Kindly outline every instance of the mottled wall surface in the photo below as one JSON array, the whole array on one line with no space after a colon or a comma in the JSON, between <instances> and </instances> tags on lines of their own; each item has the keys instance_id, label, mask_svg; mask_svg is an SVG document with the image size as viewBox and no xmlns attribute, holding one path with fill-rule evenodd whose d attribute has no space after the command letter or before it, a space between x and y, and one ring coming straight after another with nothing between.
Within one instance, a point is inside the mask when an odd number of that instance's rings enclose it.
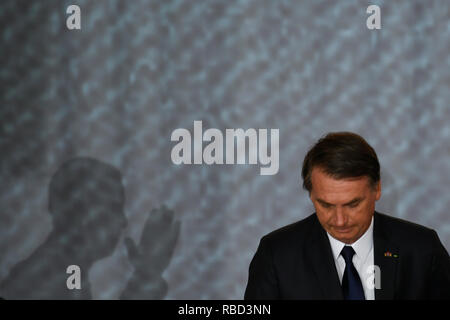
<instances>
[{"instance_id":1,"label":"mottled wall surface","mask_svg":"<svg viewBox=\"0 0 450 320\"><path fill-rule=\"evenodd\" d=\"M300 182L300 166L308 147L326 132L343 130L361 133L376 150L382 166L383 196L377 204L377 210L436 229L448 251L450 247L450 106L450 1L290 1L254 0L180 1L174 0L28 1L6 0L0 2L0 285L3 297L21 297L24 291L32 297L123 299L146 298L165 299L242 299L249 265L262 234L312 214L313 208ZM255 165L174 165L171 160L171 133L177 128L193 129L193 120L203 120L203 128L278 128L280 133L280 167L277 175L262 176ZM53 280L66 278L65 264L82 265L83 287L81 296L63 296ZM82 29L70 31L66 28L66 7L72 3L81 6ZM367 5L381 5L382 30L366 29ZM52 183L64 185L59 193L51 190ZM105 208L116 213L105 216Z\"/></svg>"}]
</instances>

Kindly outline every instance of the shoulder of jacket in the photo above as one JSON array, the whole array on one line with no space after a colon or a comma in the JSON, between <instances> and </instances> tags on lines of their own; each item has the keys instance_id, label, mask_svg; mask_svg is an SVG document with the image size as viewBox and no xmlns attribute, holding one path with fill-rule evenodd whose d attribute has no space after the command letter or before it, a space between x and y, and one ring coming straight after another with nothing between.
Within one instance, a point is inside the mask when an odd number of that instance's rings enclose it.
<instances>
[{"instance_id":1,"label":"shoulder of jacket","mask_svg":"<svg viewBox=\"0 0 450 320\"><path fill-rule=\"evenodd\" d=\"M410 244L421 247L423 246L428 247L433 244L437 237L437 233L432 229L422 225L409 221L377 212L377 218L379 223L383 228L385 233L397 243Z\"/></svg>"},{"instance_id":2,"label":"shoulder of jacket","mask_svg":"<svg viewBox=\"0 0 450 320\"><path fill-rule=\"evenodd\" d=\"M292 242L298 242L313 230L314 230L319 223L315 213L301 220L291 224L285 226L275 230L269 233L262 237L261 242L270 243L275 245L278 244L285 244L287 243L292 244Z\"/></svg>"}]
</instances>

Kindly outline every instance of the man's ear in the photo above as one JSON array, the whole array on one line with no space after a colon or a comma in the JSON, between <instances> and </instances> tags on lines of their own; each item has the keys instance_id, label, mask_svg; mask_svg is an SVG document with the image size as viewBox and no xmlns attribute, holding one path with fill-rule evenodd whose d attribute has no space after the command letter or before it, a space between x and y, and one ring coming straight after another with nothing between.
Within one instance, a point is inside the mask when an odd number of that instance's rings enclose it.
<instances>
[{"instance_id":1,"label":"man's ear","mask_svg":"<svg viewBox=\"0 0 450 320\"><path fill-rule=\"evenodd\" d=\"M380 179L377 184L376 187L376 200L377 202L380 198L382 193L381 188L381 179Z\"/></svg>"}]
</instances>

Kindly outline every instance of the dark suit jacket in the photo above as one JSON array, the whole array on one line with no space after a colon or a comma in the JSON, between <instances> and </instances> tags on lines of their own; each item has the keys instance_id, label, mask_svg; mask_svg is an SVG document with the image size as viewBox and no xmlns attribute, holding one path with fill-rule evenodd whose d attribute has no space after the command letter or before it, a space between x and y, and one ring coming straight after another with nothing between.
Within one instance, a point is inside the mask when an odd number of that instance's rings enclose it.
<instances>
[{"instance_id":1,"label":"dark suit jacket","mask_svg":"<svg viewBox=\"0 0 450 320\"><path fill-rule=\"evenodd\" d=\"M315 213L305 219L272 232L262 238L256 253L250 265L248 282L244 299L344 299L328 237L318 220ZM441 243L435 231L419 225L375 212L373 232L374 244L374 262L381 270L381 289L375 289L375 299L450 299L450 257ZM393 256L385 255L389 251Z\"/></svg>"}]
</instances>

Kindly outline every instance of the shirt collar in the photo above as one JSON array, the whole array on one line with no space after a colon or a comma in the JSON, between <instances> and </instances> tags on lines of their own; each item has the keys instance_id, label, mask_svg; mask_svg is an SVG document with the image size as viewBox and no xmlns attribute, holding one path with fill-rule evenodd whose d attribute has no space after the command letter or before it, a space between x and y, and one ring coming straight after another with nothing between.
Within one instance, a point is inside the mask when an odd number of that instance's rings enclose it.
<instances>
[{"instance_id":1,"label":"shirt collar","mask_svg":"<svg viewBox=\"0 0 450 320\"><path fill-rule=\"evenodd\" d=\"M366 231L357 241L352 244L350 244L353 248L357 257L364 261L372 248L373 244L373 223L374 219L372 216L371 222L369 227ZM335 261L337 260L343 248L346 244L338 240L333 237L327 232L327 236L328 236Z\"/></svg>"}]
</instances>

